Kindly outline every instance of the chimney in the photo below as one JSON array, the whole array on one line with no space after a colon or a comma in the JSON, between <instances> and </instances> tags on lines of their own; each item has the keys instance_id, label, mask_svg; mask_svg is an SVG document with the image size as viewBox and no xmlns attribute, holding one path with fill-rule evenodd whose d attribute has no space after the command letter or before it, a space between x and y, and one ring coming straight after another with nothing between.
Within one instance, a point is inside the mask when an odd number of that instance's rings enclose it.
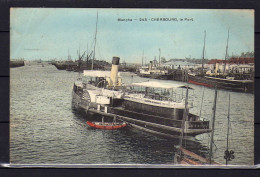
<instances>
[{"instance_id":1,"label":"chimney","mask_svg":"<svg viewBox=\"0 0 260 177\"><path fill-rule=\"evenodd\" d=\"M117 86L118 84L118 72L119 62L120 58L118 57L113 57L112 61L112 65L110 78L112 82L112 84L111 82L112 86Z\"/></svg>"},{"instance_id":2,"label":"chimney","mask_svg":"<svg viewBox=\"0 0 260 177\"><path fill-rule=\"evenodd\" d=\"M153 70L152 69L153 62L151 61L150 60L149 67L149 71Z\"/></svg>"}]
</instances>

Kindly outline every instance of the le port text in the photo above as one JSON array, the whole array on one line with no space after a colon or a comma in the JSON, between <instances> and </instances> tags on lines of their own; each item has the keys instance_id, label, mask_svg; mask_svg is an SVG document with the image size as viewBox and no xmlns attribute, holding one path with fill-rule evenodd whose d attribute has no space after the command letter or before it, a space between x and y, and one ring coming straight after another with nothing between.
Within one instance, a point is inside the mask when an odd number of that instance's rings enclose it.
<instances>
[{"instance_id":1,"label":"le port text","mask_svg":"<svg viewBox=\"0 0 260 177\"><path fill-rule=\"evenodd\" d=\"M118 18L117 21L120 22L137 22L135 21L144 22L192 22L195 20L192 18L133 18L135 19L131 18Z\"/></svg>"}]
</instances>

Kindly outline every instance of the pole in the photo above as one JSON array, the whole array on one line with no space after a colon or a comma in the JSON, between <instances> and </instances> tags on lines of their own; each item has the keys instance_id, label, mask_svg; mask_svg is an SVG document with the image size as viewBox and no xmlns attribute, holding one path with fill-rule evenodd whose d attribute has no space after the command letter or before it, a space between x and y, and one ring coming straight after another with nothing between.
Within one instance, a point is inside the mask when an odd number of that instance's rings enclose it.
<instances>
[{"instance_id":1,"label":"pole","mask_svg":"<svg viewBox=\"0 0 260 177\"><path fill-rule=\"evenodd\" d=\"M80 51L80 45L79 47L78 60L78 66L79 64L78 69L78 75L80 78L80 74L81 64Z\"/></svg>"},{"instance_id":2,"label":"pole","mask_svg":"<svg viewBox=\"0 0 260 177\"><path fill-rule=\"evenodd\" d=\"M143 61L144 51L143 49L142 58L142 67L143 65Z\"/></svg>"},{"instance_id":3,"label":"pole","mask_svg":"<svg viewBox=\"0 0 260 177\"><path fill-rule=\"evenodd\" d=\"M86 69L88 69L88 62L89 56L88 43L87 45L87 51L86 64Z\"/></svg>"},{"instance_id":4,"label":"pole","mask_svg":"<svg viewBox=\"0 0 260 177\"><path fill-rule=\"evenodd\" d=\"M161 59L160 57L161 53L161 49L159 47L159 68L161 65Z\"/></svg>"},{"instance_id":5,"label":"pole","mask_svg":"<svg viewBox=\"0 0 260 177\"><path fill-rule=\"evenodd\" d=\"M187 85L186 93L185 104L185 108L183 116L181 128L182 128L181 135L179 141L179 154L178 152L180 159L182 154L181 150L182 144L182 143L184 135L185 123L187 119L188 113L187 106L188 108L188 88L189 88Z\"/></svg>"},{"instance_id":6,"label":"pole","mask_svg":"<svg viewBox=\"0 0 260 177\"><path fill-rule=\"evenodd\" d=\"M202 64L202 69L201 74L204 75L204 59L205 55L204 57L205 53L205 43L206 35L206 31L204 31L204 44L203 51Z\"/></svg>"},{"instance_id":7,"label":"pole","mask_svg":"<svg viewBox=\"0 0 260 177\"><path fill-rule=\"evenodd\" d=\"M215 88L215 95L213 109L212 125L212 131L211 135L210 148L209 161L210 165L212 162L212 158L213 144L214 138L213 140L214 134L215 121L216 109L217 95L217 88Z\"/></svg>"},{"instance_id":8,"label":"pole","mask_svg":"<svg viewBox=\"0 0 260 177\"><path fill-rule=\"evenodd\" d=\"M68 51L68 60L70 60L69 53L69 48Z\"/></svg>"},{"instance_id":9,"label":"pole","mask_svg":"<svg viewBox=\"0 0 260 177\"><path fill-rule=\"evenodd\" d=\"M229 35L229 31L228 29L228 34L227 43L225 57L224 69L224 73L225 73L226 67L226 63L228 52L228 47Z\"/></svg>"},{"instance_id":10,"label":"pole","mask_svg":"<svg viewBox=\"0 0 260 177\"><path fill-rule=\"evenodd\" d=\"M96 24L96 28L94 42L94 48L93 57L91 70L93 70L94 63L95 55L96 39L97 35L97 31L98 17L98 11L97 13L97 17Z\"/></svg>"},{"instance_id":11,"label":"pole","mask_svg":"<svg viewBox=\"0 0 260 177\"><path fill-rule=\"evenodd\" d=\"M201 114L203 103L204 98L205 86L203 89L203 93L201 103L200 113L199 117L201 118Z\"/></svg>"}]
</instances>

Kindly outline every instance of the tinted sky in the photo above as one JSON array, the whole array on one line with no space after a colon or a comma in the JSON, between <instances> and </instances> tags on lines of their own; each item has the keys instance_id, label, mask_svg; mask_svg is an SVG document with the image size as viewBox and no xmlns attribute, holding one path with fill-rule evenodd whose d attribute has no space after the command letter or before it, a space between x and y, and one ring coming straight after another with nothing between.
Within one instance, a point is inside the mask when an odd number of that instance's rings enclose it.
<instances>
[{"instance_id":1,"label":"tinted sky","mask_svg":"<svg viewBox=\"0 0 260 177\"><path fill-rule=\"evenodd\" d=\"M202 54L204 35L204 30L206 30L206 58L211 59L215 58L222 59L225 57L225 51L229 28L229 55L236 54L240 54L243 52L254 51L254 10L214 10L154 9L76 9L34 8L13 8L11 11L11 59L23 58L27 60L40 59L47 60L56 58L56 60L67 59L68 49L73 59L77 59L77 50L80 48L81 53L88 50L93 50L93 44L97 19L96 17L98 11L98 20L96 54L96 58L111 61L112 56L118 56L127 62L141 62L143 50L147 62L159 56L159 47L161 50L161 56L167 59L188 57L200 59ZM151 21L156 18L177 18L178 21ZM132 19L132 21L118 21L119 17L121 19ZM148 21L138 21L145 17ZM193 19L189 21L184 18Z\"/></svg>"}]
</instances>

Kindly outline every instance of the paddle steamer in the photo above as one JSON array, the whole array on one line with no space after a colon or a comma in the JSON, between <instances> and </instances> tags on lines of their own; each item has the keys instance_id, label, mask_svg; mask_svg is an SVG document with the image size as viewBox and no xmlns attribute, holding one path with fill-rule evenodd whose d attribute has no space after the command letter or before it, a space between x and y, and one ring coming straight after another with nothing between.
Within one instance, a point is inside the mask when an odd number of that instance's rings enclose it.
<instances>
[{"instance_id":1,"label":"paddle steamer","mask_svg":"<svg viewBox=\"0 0 260 177\"><path fill-rule=\"evenodd\" d=\"M185 108L185 104L184 97L177 94L177 89L192 89L185 85L169 84L165 84L157 82L151 82L133 83L129 85L124 85L118 71L119 61L119 57L113 57L111 72L107 71L84 71L82 78L74 83L72 94L73 99L72 102L75 108L82 111L87 114L94 114L93 117L100 121L101 117L105 117L109 120L115 118L119 121L126 122L128 126L137 128L150 133L174 138L178 138L182 131L182 121L184 117L184 114L187 114L184 125L184 133L185 137L193 137L199 134L210 132L209 121L200 120L199 116L189 113L189 108Z\"/></svg>"}]
</instances>

